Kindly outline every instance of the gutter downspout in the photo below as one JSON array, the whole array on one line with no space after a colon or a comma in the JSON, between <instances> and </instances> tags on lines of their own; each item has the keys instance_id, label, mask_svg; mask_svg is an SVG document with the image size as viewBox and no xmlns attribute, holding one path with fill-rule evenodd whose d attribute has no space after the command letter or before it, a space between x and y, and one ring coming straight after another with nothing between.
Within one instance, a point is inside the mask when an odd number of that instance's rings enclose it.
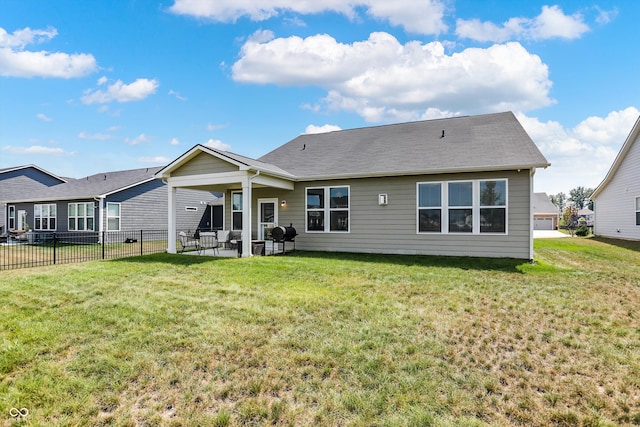
<instances>
[{"instance_id":1,"label":"gutter downspout","mask_svg":"<svg viewBox=\"0 0 640 427\"><path fill-rule=\"evenodd\" d=\"M529 203L530 207L529 220L529 259L530 263L534 263L534 240L533 236L534 232L533 230L534 226L534 221L533 217L534 213L534 204L533 200L535 168L531 168L530 172L529 189Z\"/></svg>"}]
</instances>

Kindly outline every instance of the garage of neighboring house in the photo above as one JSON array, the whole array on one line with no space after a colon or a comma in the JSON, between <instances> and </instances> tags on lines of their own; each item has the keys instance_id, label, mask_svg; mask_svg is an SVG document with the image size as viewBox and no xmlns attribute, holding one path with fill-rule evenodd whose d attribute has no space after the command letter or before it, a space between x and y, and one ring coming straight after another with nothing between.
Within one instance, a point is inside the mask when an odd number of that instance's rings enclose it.
<instances>
[{"instance_id":1,"label":"garage of neighboring house","mask_svg":"<svg viewBox=\"0 0 640 427\"><path fill-rule=\"evenodd\" d=\"M549 217L535 217L534 220L534 230L551 230L555 229L554 226L554 222L553 218Z\"/></svg>"}]
</instances>

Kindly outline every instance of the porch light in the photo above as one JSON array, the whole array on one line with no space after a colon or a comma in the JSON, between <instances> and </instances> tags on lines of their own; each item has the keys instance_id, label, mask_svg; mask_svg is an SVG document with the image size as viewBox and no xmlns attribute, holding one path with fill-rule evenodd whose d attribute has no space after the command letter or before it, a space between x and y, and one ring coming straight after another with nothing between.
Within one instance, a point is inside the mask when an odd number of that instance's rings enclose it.
<instances>
[{"instance_id":1,"label":"porch light","mask_svg":"<svg viewBox=\"0 0 640 427\"><path fill-rule=\"evenodd\" d=\"M281 207L285 207L287 203L286 200L282 200L280 204Z\"/></svg>"}]
</instances>

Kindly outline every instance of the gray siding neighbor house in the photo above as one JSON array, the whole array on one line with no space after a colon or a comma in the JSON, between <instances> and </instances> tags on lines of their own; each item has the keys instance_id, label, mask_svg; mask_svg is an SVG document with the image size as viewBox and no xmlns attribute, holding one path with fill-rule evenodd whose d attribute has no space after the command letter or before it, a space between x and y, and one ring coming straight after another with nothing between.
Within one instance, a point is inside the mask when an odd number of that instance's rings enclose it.
<instances>
[{"instance_id":1,"label":"gray siding neighbor house","mask_svg":"<svg viewBox=\"0 0 640 427\"><path fill-rule=\"evenodd\" d=\"M42 190L25 193L6 203L17 211L24 212L30 228L35 231L80 232L167 230L167 191L163 182L154 178L154 174L162 168L156 167L101 173L74 180ZM182 210L178 216L178 226L187 230L195 231L201 222L210 202L217 198L209 192L196 190L182 189L178 197L178 205Z\"/></svg>"},{"instance_id":2,"label":"gray siding neighbor house","mask_svg":"<svg viewBox=\"0 0 640 427\"><path fill-rule=\"evenodd\" d=\"M623 239L640 240L640 119L639 117L604 179L594 191L590 198L594 201L594 215L595 219L594 230L594 235Z\"/></svg>"},{"instance_id":3,"label":"gray siding neighbor house","mask_svg":"<svg viewBox=\"0 0 640 427\"><path fill-rule=\"evenodd\" d=\"M536 170L550 165L511 112L494 114L404 123L300 136L257 159L253 159L199 145L194 147L157 173L156 177L167 182L169 194L169 232L175 231L176 191L180 188L198 188L225 193L224 229L242 230L242 234L258 240L269 239L269 230L276 226L293 226L297 232L296 249L374 253L498 257L533 259L533 176ZM242 252L245 257L251 254L251 240L242 238ZM170 241L168 251L175 253L175 243Z\"/></svg>"},{"instance_id":4,"label":"gray siding neighbor house","mask_svg":"<svg viewBox=\"0 0 640 427\"><path fill-rule=\"evenodd\" d=\"M10 230L22 229L24 216L24 212L18 212L15 207L8 208L7 201L13 199L21 197L24 195L48 189L48 188L68 181L68 179L59 177L49 172L34 165L25 165L21 166L0 169L0 235Z\"/></svg>"}]
</instances>

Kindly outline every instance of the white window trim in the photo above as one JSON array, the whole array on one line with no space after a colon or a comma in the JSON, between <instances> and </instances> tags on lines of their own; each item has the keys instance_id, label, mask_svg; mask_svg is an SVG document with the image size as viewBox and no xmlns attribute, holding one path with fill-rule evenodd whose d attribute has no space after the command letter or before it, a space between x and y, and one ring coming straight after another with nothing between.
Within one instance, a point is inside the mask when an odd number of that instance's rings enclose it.
<instances>
[{"instance_id":1,"label":"white window trim","mask_svg":"<svg viewBox=\"0 0 640 427\"><path fill-rule=\"evenodd\" d=\"M320 186L306 187L304 194L305 218L305 232L310 233L328 233L349 234L351 227L351 215L350 211L351 207L351 192L350 185L333 185L331 186ZM348 192L348 198L349 202L347 208L330 208L330 194L331 190L336 188L347 188ZM307 204L307 194L308 190L312 190L315 189L324 189L324 207L316 209L308 209ZM338 211L346 211L348 215L348 223L347 230L330 230L331 220L330 222L331 212L336 212ZM324 230L308 230L308 212L313 212L316 211L320 211L324 212Z\"/></svg>"},{"instance_id":2,"label":"white window trim","mask_svg":"<svg viewBox=\"0 0 640 427\"><path fill-rule=\"evenodd\" d=\"M488 236L505 236L509 234L508 224L509 222L509 182L508 178L481 178L483 179L442 181L422 181L416 183L416 233L422 235L444 234L459 235L463 236L467 235ZM441 184L441 232L429 231L419 231L419 210L428 208L419 206L419 186L422 184L437 184ZM500 206L480 206L480 182L487 181L504 181L506 198L504 207ZM501 208L505 209L505 232L480 232L480 212L481 208ZM472 209L473 222L472 223L472 232L449 232L449 209L468 209ZM472 182L472 206L449 206L449 183L464 183L467 182Z\"/></svg>"},{"instance_id":3,"label":"white window trim","mask_svg":"<svg viewBox=\"0 0 640 427\"><path fill-rule=\"evenodd\" d=\"M94 231L95 229L95 207L93 202L75 202L73 203L68 203L67 220L67 227L68 231ZM81 218L85 220L85 228L82 230L77 230L78 219ZM78 210L78 205L85 205L85 215L81 216L77 215ZM69 226L69 219L73 218L76 219L76 225L75 230L71 230ZM69 215L71 205L76 205L76 215ZM90 228L86 226L88 217L93 219L93 226ZM91 216L87 215L87 212L91 212Z\"/></svg>"},{"instance_id":4,"label":"white window trim","mask_svg":"<svg viewBox=\"0 0 640 427\"><path fill-rule=\"evenodd\" d=\"M53 203L38 203L40 204L34 204L33 226L31 226L33 230L42 231L56 231L58 226L57 215L57 204ZM40 219L40 228L36 228L36 213L35 215L36 206L40 206L40 210L42 214L42 206L49 206L49 213L51 210L50 206L55 206L56 215L52 216L50 214L46 217L41 214L39 217ZM53 228L49 228L51 218L54 218L56 226ZM45 217L47 220L47 228L42 228L42 221Z\"/></svg>"},{"instance_id":5,"label":"white window trim","mask_svg":"<svg viewBox=\"0 0 640 427\"><path fill-rule=\"evenodd\" d=\"M109 231L121 231L122 227L122 210L121 212L122 207L122 203L120 202L107 202L106 205L106 230ZM113 230L109 228L109 219L114 219L112 218L116 218L119 220L118 223L119 226L117 230ZM113 216L109 215L109 205L117 205L119 206L118 211L119 215L117 216Z\"/></svg>"}]
</instances>

